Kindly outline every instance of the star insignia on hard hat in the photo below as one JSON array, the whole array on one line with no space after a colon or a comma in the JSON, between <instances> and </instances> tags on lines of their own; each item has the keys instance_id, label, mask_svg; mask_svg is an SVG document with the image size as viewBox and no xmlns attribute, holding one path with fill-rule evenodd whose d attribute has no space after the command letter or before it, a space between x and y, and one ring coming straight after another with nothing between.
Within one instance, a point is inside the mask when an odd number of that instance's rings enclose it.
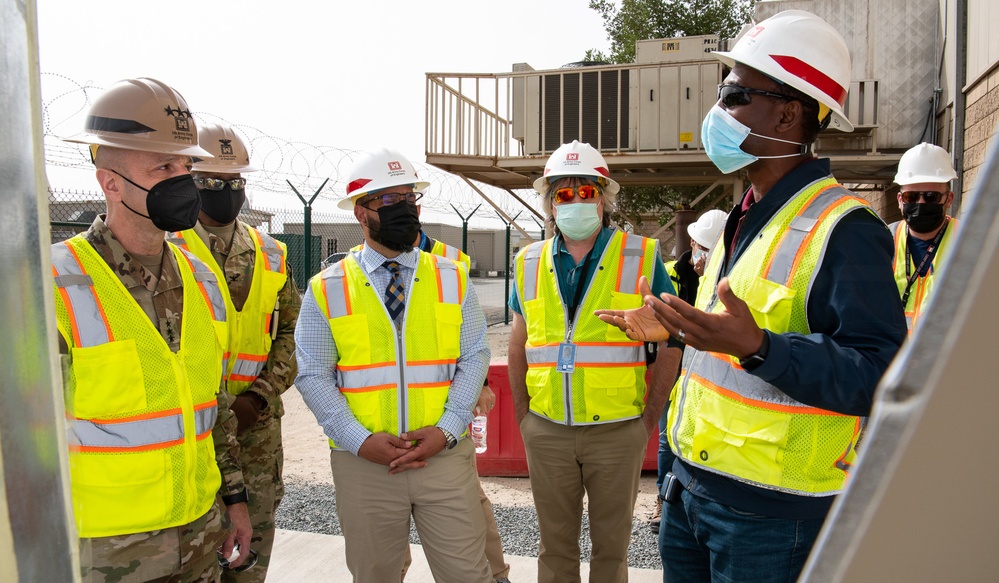
<instances>
[{"instance_id":1,"label":"star insignia on hard hat","mask_svg":"<svg viewBox=\"0 0 999 583\"><path fill-rule=\"evenodd\" d=\"M164 109L168 116L172 117L181 118L190 118L193 116L189 110L183 110L179 108L173 108L168 106Z\"/></svg>"}]
</instances>

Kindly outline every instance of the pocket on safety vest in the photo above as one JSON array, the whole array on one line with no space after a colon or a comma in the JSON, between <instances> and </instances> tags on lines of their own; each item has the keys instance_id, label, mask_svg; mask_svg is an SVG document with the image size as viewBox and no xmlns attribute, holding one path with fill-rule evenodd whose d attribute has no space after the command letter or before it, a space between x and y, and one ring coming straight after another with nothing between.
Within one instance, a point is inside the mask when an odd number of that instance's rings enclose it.
<instances>
[{"instance_id":1,"label":"pocket on safety vest","mask_svg":"<svg viewBox=\"0 0 999 583\"><path fill-rule=\"evenodd\" d=\"M620 292L612 291L611 296L609 309L616 310L629 310L641 307L643 304L643 297L639 294L629 294ZM609 342L635 342L629 338L626 333L622 331L616 326L607 323L605 330L605 339Z\"/></svg>"},{"instance_id":2,"label":"pocket on safety vest","mask_svg":"<svg viewBox=\"0 0 999 583\"><path fill-rule=\"evenodd\" d=\"M711 390L704 390L700 400L699 413L696 419L690 455L693 462L762 484L779 485L782 477L783 459L790 423L790 416L784 413L744 404Z\"/></svg>"},{"instance_id":3,"label":"pocket on safety vest","mask_svg":"<svg viewBox=\"0 0 999 583\"><path fill-rule=\"evenodd\" d=\"M582 421L588 423L607 421L636 416L642 412L642 401L638 395L637 379L633 368L621 367L584 367L583 372L583 391L586 410Z\"/></svg>"},{"instance_id":4,"label":"pocket on safety vest","mask_svg":"<svg viewBox=\"0 0 999 583\"><path fill-rule=\"evenodd\" d=\"M455 304L437 303L435 307L437 342L441 357L446 358L457 358L460 353L460 329L462 322L461 306Z\"/></svg>"},{"instance_id":5,"label":"pocket on safety vest","mask_svg":"<svg viewBox=\"0 0 999 583\"><path fill-rule=\"evenodd\" d=\"M796 295L796 290L756 276L742 298L747 304L757 325L762 328L781 333L789 330L793 301Z\"/></svg>"},{"instance_id":6,"label":"pocket on safety vest","mask_svg":"<svg viewBox=\"0 0 999 583\"><path fill-rule=\"evenodd\" d=\"M73 486L72 493L76 520L81 536L92 537L149 530L163 527L167 518L172 481L166 478L167 455L163 449L123 454L77 454L70 457L70 466Z\"/></svg>"},{"instance_id":7,"label":"pocket on safety vest","mask_svg":"<svg viewBox=\"0 0 999 583\"><path fill-rule=\"evenodd\" d=\"M538 298L525 301L522 306L523 311L523 315L527 325L527 333L528 343L532 345L540 345L547 344L546 310L543 298ZM559 333L563 330L556 330L555 333Z\"/></svg>"},{"instance_id":8,"label":"pocket on safety vest","mask_svg":"<svg viewBox=\"0 0 999 583\"><path fill-rule=\"evenodd\" d=\"M543 367L538 368L528 368L525 379L530 400L530 408L546 414L551 412L551 391L547 389L551 374L549 368Z\"/></svg>"},{"instance_id":9,"label":"pocket on safety vest","mask_svg":"<svg viewBox=\"0 0 999 583\"><path fill-rule=\"evenodd\" d=\"M371 347L369 341L370 335L367 314L353 314L329 319L332 335L342 364L371 363Z\"/></svg>"},{"instance_id":10,"label":"pocket on safety vest","mask_svg":"<svg viewBox=\"0 0 999 583\"><path fill-rule=\"evenodd\" d=\"M135 339L126 339L88 347L75 347L71 349L73 374L75 379L75 389L72 414L77 418L86 419L101 418L139 411L147 408L145 384Z\"/></svg>"}]
</instances>

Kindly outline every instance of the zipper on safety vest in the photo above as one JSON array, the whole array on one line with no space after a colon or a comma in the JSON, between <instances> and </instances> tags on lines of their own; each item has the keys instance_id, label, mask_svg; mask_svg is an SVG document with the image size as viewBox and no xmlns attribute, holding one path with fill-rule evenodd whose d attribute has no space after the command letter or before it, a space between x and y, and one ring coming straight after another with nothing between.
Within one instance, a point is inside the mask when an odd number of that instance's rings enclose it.
<instances>
[{"instance_id":1,"label":"zipper on safety vest","mask_svg":"<svg viewBox=\"0 0 999 583\"><path fill-rule=\"evenodd\" d=\"M405 375L405 350L403 342L403 332L401 328L397 328L396 334L397 352L397 363L399 370L399 383L398 387L399 401L399 431L400 435L406 432L408 423L407 414L408 408Z\"/></svg>"},{"instance_id":2,"label":"zipper on safety vest","mask_svg":"<svg viewBox=\"0 0 999 583\"><path fill-rule=\"evenodd\" d=\"M572 382L572 376L573 372L563 373L563 390L566 425L573 426L573 410L571 404ZM575 322L568 323L565 343L571 343ZM565 312L564 305L562 310ZM576 368L573 365L573 370Z\"/></svg>"}]
</instances>

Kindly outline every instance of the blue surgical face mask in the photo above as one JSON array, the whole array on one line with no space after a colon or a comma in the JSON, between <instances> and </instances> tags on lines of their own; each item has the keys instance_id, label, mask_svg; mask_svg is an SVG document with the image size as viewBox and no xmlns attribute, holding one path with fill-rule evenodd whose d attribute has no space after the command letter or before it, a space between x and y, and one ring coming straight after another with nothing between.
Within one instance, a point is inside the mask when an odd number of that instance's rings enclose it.
<instances>
[{"instance_id":1,"label":"blue surgical face mask","mask_svg":"<svg viewBox=\"0 0 999 583\"><path fill-rule=\"evenodd\" d=\"M760 159L771 158L785 158L798 156L810 152L810 145L780 139L753 133L749 127L741 123L725 110L715 104L702 122L701 139L707 155L724 175L745 167ZM750 154L741 149L741 145L750 134L761 138L800 146L799 152L791 154L770 156L758 156Z\"/></svg>"},{"instance_id":2,"label":"blue surgical face mask","mask_svg":"<svg viewBox=\"0 0 999 583\"><path fill-rule=\"evenodd\" d=\"M597 231L601 224L601 220L597 212L597 204L582 202L558 205L555 220L557 226L562 234L570 239L578 241L584 240Z\"/></svg>"},{"instance_id":3,"label":"blue surgical face mask","mask_svg":"<svg viewBox=\"0 0 999 583\"><path fill-rule=\"evenodd\" d=\"M699 250L694 251L692 255L692 261L696 262L707 255L707 251L706 251L702 249L697 249Z\"/></svg>"}]
</instances>

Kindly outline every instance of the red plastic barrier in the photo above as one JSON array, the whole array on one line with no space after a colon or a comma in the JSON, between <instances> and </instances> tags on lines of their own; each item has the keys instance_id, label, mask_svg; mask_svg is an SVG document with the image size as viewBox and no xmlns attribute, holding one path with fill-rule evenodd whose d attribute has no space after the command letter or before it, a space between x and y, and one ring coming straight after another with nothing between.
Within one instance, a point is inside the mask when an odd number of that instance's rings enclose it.
<instances>
[{"instance_id":1,"label":"red plastic barrier","mask_svg":"<svg viewBox=\"0 0 999 583\"><path fill-rule=\"evenodd\" d=\"M496 406L488 413L487 451L476 456L479 476L493 476L522 477L528 475L528 471L524 446L516 418L509 383L507 363L491 363L488 374L489 385L497 397ZM655 471L657 467L658 436L653 436L648 445L642 469Z\"/></svg>"}]
</instances>

